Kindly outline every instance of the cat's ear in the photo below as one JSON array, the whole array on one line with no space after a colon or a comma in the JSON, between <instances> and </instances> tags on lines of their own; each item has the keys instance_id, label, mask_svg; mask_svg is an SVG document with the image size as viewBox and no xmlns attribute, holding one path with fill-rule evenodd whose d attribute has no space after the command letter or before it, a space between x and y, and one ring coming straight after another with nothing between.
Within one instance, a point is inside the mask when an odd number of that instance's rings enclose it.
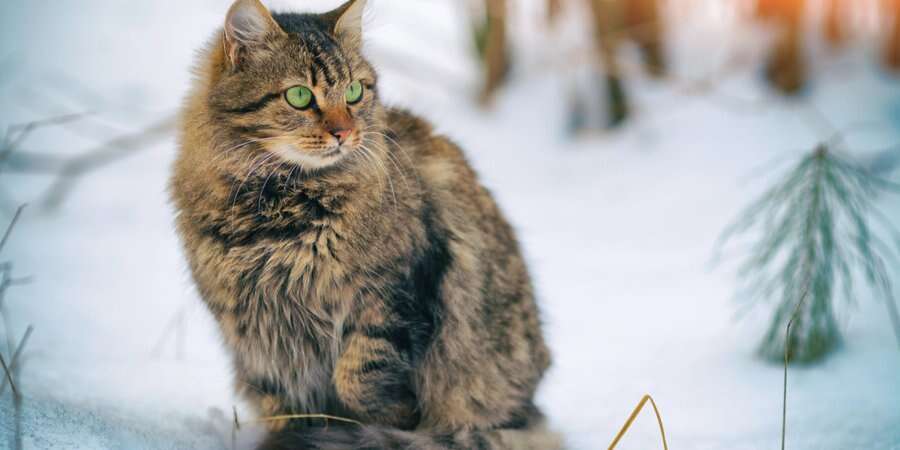
<instances>
[{"instance_id":1,"label":"cat's ear","mask_svg":"<svg viewBox=\"0 0 900 450\"><path fill-rule=\"evenodd\" d=\"M355 47L360 47L362 42L362 20L366 4L366 0L350 0L331 12L325 14L325 19L332 24L332 31L334 35L346 43Z\"/></svg>"},{"instance_id":2,"label":"cat's ear","mask_svg":"<svg viewBox=\"0 0 900 450\"><path fill-rule=\"evenodd\" d=\"M284 33L265 6L258 0L236 0L229 9L224 26L224 43L226 56L233 67L238 66L247 53L265 44L267 38Z\"/></svg>"}]
</instances>

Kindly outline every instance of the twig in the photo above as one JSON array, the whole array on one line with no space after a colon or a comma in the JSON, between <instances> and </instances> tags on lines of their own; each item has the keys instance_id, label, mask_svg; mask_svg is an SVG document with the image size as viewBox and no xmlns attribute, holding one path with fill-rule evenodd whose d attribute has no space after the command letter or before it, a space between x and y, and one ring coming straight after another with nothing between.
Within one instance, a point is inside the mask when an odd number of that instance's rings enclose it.
<instances>
[{"instance_id":1,"label":"twig","mask_svg":"<svg viewBox=\"0 0 900 450\"><path fill-rule=\"evenodd\" d=\"M19 392L17 388L13 379L13 376L8 365L2 355L0 353L0 363L6 375L6 379L9 381L13 394L14 398L19 398Z\"/></svg>"},{"instance_id":2,"label":"twig","mask_svg":"<svg viewBox=\"0 0 900 450\"><path fill-rule=\"evenodd\" d=\"M34 327L30 325L27 328L25 333L19 343L10 361L9 366L10 370L14 372L22 365L17 363L21 360L21 355L33 331ZM2 396L6 386L7 381L5 378L0 385L0 396Z\"/></svg>"},{"instance_id":3,"label":"twig","mask_svg":"<svg viewBox=\"0 0 900 450\"><path fill-rule=\"evenodd\" d=\"M49 188L44 200L44 207L51 208L59 205L63 200L66 194L71 191L71 186L77 177L88 171L100 166L125 157L168 135L175 125L175 117L168 117L142 131L113 139L87 152L81 156L67 161L61 170L57 181Z\"/></svg>"},{"instance_id":4,"label":"twig","mask_svg":"<svg viewBox=\"0 0 900 450\"><path fill-rule=\"evenodd\" d=\"M6 314L4 313L5 295L8 288L14 285L27 282L28 278L16 279L12 277L12 263L7 262L0 264L0 318L2 318L6 332L6 340L9 353L13 353L14 344L12 338L9 333L10 328ZM0 243L0 252L4 248L26 205L23 204L18 207L6 230Z\"/></svg>"},{"instance_id":5,"label":"twig","mask_svg":"<svg viewBox=\"0 0 900 450\"><path fill-rule=\"evenodd\" d=\"M27 205L23 204L18 207L3 236L2 240L0 240L0 252L4 248L10 236L12 231L20 217L23 211Z\"/></svg>"},{"instance_id":6,"label":"twig","mask_svg":"<svg viewBox=\"0 0 900 450\"><path fill-rule=\"evenodd\" d=\"M6 333L6 338L8 351L11 355L14 351L13 348L15 347L12 336L10 336L9 332L11 328L4 310L5 304L5 296L8 289L10 287L23 284L31 279L27 278L12 278L11 273L11 263L4 263L0 269L0 319L2 319Z\"/></svg>"},{"instance_id":7,"label":"twig","mask_svg":"<svg viewBox=\"0 0 900 450\"><path fill-rule=\"evenodd\" d=\"M26 123L13 125L9 126L3 140L3 145L0 149L0 161L4 160L13 152L18 149L19 145L33 132L41 128L57 125L61 125L76 121L94 113L92 112L67 114Z\"/></svg>"},{"instance_id":8,"label":"twig","mask_svg":"<svg viewBox=\"0 0 900 450\"><path fill-rule=\"evenodd\" d=\"M785 450L786 434L787 395L788 368L791 333L792 326L795 320L799 316L800 309L808 294L808 289L807 289L795 309L792 316L787 325L786 332L784 357L783 372L783 396L781 446L781 450Z\"/></svg>"},{"instance_id":9,"label":"twig","mask_svg":"<svg viewBox=\"0 0 900 450\"><path fill-rule=\"evenodd\" d=\"M237 411L236 406L233 405L233 415L232 440L232 450L236 450L237 433L240 429L240 424Z\"/></svg>"},{"instance_id":10,"label":"twig","mask_svg":"<svg viewBox=\"0 0 900 450\"><path fill-rule=\"evenodd\" d=\"M10 336L10 328L7 315L3 312L5 292L10 286L27 281L29 278L17 279L12 277L12 263L4 263L0 269L2 273L2 283L0 283L0 315L3 321L9 350L11 358L9 366L0 352L0 361L6 377L0 387L0 396L5 390L7 380L12 390L15 417L14 421L13 448L22 449L22 398L14 380L17 364L32 332L34 327L28 326L22 339L13 351L13 342ZM4 248L26 205L19 206L0 240L0 252ZM6 148L2 151L6 154ZM3 144L7 142L6 137Z\"/></svg>"}]
</instances>

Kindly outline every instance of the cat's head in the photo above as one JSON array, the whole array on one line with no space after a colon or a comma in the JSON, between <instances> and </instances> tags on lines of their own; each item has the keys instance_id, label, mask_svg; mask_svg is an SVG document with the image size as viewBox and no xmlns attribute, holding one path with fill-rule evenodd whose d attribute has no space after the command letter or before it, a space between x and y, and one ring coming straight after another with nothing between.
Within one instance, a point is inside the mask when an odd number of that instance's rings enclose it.
<instances>
[{"instance_id":1,"label":"cat's head","mask_svg":"<svg viewBox=\"0 0 900 450\"><path fill-rule=\"evenodd\" d=\"M320 14L271 14L259 0L236 0L227 14L221 39L221 47L213 50L217 53L209 79L207 105L218 128L237 142L250 142L285 162L294 163L305 169L317 169L334 165L363 148L369 135L378 132L382 109L376 94L376 73L362 55L362 17L366 0L351 0L331 12Z\"/></svg>"}]
</instances>

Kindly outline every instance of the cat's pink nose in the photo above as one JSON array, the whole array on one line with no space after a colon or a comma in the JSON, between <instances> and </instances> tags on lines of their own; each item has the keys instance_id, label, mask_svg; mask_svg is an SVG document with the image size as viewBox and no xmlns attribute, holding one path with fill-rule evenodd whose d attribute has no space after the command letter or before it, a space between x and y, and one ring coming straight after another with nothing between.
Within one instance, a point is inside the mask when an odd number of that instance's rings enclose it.
<instances>
[{"instance_id":1,"label":"cat's pink nose","mask_svg":"<svg viewBox=\"0 0 900 450\"><path fill-rule=\"evenodd\" d=\"M330 129L330 134L337 138L339 143L344 143L350 135L352 133L352 129Z\"/></svg>"}]
</instances>

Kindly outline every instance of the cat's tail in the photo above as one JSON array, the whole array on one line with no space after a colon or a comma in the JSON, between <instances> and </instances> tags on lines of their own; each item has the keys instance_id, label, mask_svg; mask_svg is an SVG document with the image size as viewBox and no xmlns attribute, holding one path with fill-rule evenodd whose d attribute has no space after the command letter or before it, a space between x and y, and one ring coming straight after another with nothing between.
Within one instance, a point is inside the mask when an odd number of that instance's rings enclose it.
<instances>
[{"instance_id":1,"label":"cat's tail","mask_svg":"<svg viewBox=\"0 0 900 450\"><path fill-rule=\"evenodd\" d=\"M563 446L561 437L547 428L544 423L536 423L528 428L518 429L503 429L462 431L453 433L430 433L426 431L404 431L383 427L373 426L320 428L280 432L270 435L259 450L294 450L298 449L311 450L561 450Z\"/></svg>"}]
</instances>

